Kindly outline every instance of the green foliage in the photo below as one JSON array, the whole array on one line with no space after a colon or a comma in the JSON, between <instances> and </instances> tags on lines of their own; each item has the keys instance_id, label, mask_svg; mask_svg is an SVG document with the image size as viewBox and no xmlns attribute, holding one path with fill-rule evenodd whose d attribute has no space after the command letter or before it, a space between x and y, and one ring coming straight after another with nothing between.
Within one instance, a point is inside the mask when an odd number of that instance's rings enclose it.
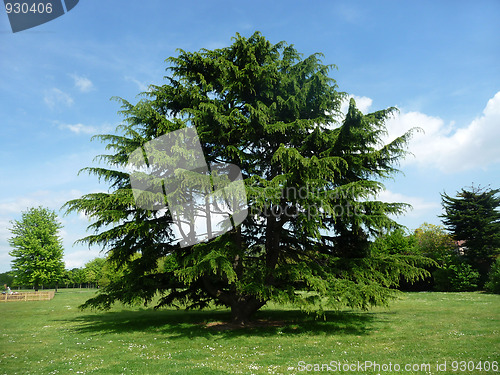
<instances>
[{"instance_id":1,"label":"green foliage","mask_svg":"<svg viewBox=\"0 0 500 375\"><path fill-rule=\"evenodd\" d=\"M75 268L67 272L67 275L69 283L73 285L75 287L77 286L81 288L84 283L85 285L86 281L86 276L85 272L83 268Z\"/></svg>"},{"instance_id":2,"label":"green foliage","mask_svg":"<svg viewBox=\"0 0 500 375\"><path fill-rule=\"evenodd\" d=\"M11 286L14 280L14 274L13 276L12 272L6 272L4 273L0 273L0 286L2 286L5 284L9 286Z\"/></svg>"},{"instance_id":3,"label":"green foliage","mask_svg":"<svg viewBox=\"0 0 500 375\"><path fill-rule=\"evenodd\" d=\"M11 221L12 227L10 229L12 236L9 240L9 244L13 249L9 254L15 258L12 262L13 273L17 284L26 285L33 285L36 291L42 285L47 284L58 283L64 275L63 251L61 239L57 232L63 227L58 221L55 212L42 207L31 208L22 213L22 219L19 221Z\"/></svg>"},{"instance_id":4,"label":"green foliage","mask_svg":"<svg viewBox=\"0 0 500 375\"><path fill-rule=\"evenodd\" d=\"M456 253L456 247L455 243L449 234L447 234L443 227L427 223L424 223L411 234L403 228L397 228L377 237L371 245L371 250L373 254L402 254L423 256L435 260L438 264L442 264L452 255Z\"/></svg>"},{"instance_id":5,"label":"green foliage","mask_svg":"<svg viewBox=\"0 0 500 375\"><path fill-rule=\"evenodd\" d=\"M85 277L85 281L95 286L99 286L103 277L103 269L105 265L105 259L101 258L96 258L86 263L84 269Z\"/></svg>"},{"instance_id":6,"label":"green foliage","mask_svg":"<svg viewBox=\"0 0 500 375\"><path fill-rule=\"evenodd\" d=\"M399 255L407 259L411 257L419 261L419 265L426 270L425 276L418 278L409 280L402 277L398 286L399 289L408 291L421 290L428 290L432 288L432 282L431 273L435 270L438 265L437 258L435 257L436 251L430 251L431 247L422 245L424 244L429 245L426 241L421 240L427 237L426 234L429 224L425 224L418 229L414 233L410 233L406 230L402 228L397 228L377 237L371 245L371 251L374 256L391 255ZM401 272L401 275L405 275L407 272Z\"/></svg>"},{"instance_id":7,"label":"green foliage","mask_svg":"<svg viewBox=\"0 0 500 375\"><path fill-rule=\"evenodd\" d=\"M478 289L478 286L480 275L478 271L472 268L472 266L463 260L455 256L448 262L442 266L433 273L435 289L438 291L455 292L473 291Z\"/></svg>"},{"instance_id":8,"label":"green foliage","mask_svg":"<svg viewBox=\"0 0 500 375\"><path fill-rule=\"evenodd\" d=\"M490 272L488 276L488 281L485 286L486 290L492 293L500 294L500 258L497 258L495 262L492 266Z\"/></svg>"},{"instance_id":9,"label":"green foliage","mask_svg":"<svg viewBox=\"0 0 500 375\"><path fill-rule=\"evenodd\" d=\"M462 264L464 262L457 257L457 250L455 242L442 226L425 223L416 229L413 235L415 240L414 247L414 253L433 259L436 263L427 269L433 276L427 284L426 289L434 289L444 291L475 290L475 277L469 277L470 270Z\"/></svg>"},{"instance_id":10,"label":"green foliage","mask_svg":"<svg viewBox=\"0 0 500 375\"><path fill-rule=\"evenodd\" d=\"M422 253L416 253L415 248L417 239L416 239L415 235L407 233L406 229L400 228L396 228L396 229L377 237L371 245L371 251L374 255L386 254L417 255Z\"/></svg>"},{"instance_id":11,"label":"green foliage","mask_svg":"<svg viewBox=\"0 0 500 375\"><path fill-rule=\"evenodd\" d=\"M109 308L114 301L150 303L158 293L162 296L159 306L187 303L189 308L203 308L213 303L231 307L234 322L243 322L269 301L292 303L306 309L313 309L319 300L326 300L329 306L347 305L362 308L387 302L395 293L392 287L398 284L401 276L414 280L427 274L418 264L427 262L421 257L379 255L370 257L368 236L399 227L388 215L401 213L409 206L402 203L387 203L370 199L384 188L380 180L397 172L395 165L407 153L405 147L411 136L411 131L387 144L381 142L386 130L384 122L396 109L390 108L365 115L356 108L355 100L351 99L347 115L342 119L339 108L346 94L338 92L336 83L328 74L334 66L322 64L319 53L305 58L292 47L283 42L273 45L258 32L248 38L237 35L230 47L196 52L179 51L179 56L167 58L170 74L163 86L151 86L144 99L134 105L121 99L125 122L117 128L117 134L101 135L96 138L107 143L110 154L99 157L112 168L90 168L84 169L110 184L110 192L89 194L66 203L67 212L82 212L94 221L89 228L95 232L80 241L101 246L108 251L107 260L123 271L123 277L109 283L98 296L88 301L84 307ZM196 127L208 165L223 162L238 165L241 169L246 189L250 212L243 224L219 237L190 247L180 248L173 233L170 212L164 214L135 207L128 175L123 172L132 151L157 137L184 127ZM308 194L296 194L303 188Z\"/></svg>"},{"instance_id":12,"label":"green foliage","mask_svg":"<svg viewBox=\"0 0 500 375\"><path fill-rule=\"evenodd\" d=\"M126 266L117 267L116 263L104 258L100 258L98 257L86 263L84 267L80 269L75 269L71 271L73 281L81 287L83 283L87 287L97 288L106 287L112 283L116 283L123 275L126 270ZM137 253L134 257L135 258L141 257Z\"/></svg>"},{"instance_id":13,"label":"green foliage","mask_svg":"<svg viewBox=\"0 0 500 375\"><path fill-rule=\"evenodd\" d=\"M99 287L106 287L112 283L120 279L123 275L123 270L117 268L113 262L107 261L104 258L104 263L101 272L101 277L98 281Z\"/></svg>"},{"instance_id":14,"label":"green foliage","mask_svg":"<svg viewBox=\"0 0 500 375\"><path fill-rule=\"evenodd\" d=\"M431 258L438 262L440 264L444 264L450 256L456 253L456 245L450 235L446 233L445 229L441 226L425 223L414 231L415 243L415 248L418 254Z\"/></svg>"}]
</instances>

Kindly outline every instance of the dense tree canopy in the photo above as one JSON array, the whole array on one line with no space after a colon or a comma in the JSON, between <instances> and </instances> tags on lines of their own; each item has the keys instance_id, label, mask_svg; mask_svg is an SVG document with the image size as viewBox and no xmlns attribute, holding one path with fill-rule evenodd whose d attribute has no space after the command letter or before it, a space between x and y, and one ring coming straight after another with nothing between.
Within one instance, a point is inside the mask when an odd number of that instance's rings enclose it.
<instances>
[{"instance_id":1,"label":"dense tree canopy","mask_svg":"<svg viewBox=\"0 0 500 375\"><path fill-rule=\"evenodd\" d=\"M457 246L449 234L445 230L443 226L425 223L415 230L414 235L416 243L415 245L418 252L420 254L435 260L440 264L444 263L448 257L457 253Z\"/></svg>"},{"instance_id":2,"label":"dense tree canopy","mask_svg":"<svg viewBox=\"0 0 500 375\"><path fill-rule=\"evenodd\" d=\"M446 194L442 194L442 202L445 212L442 216L443 223L456 241L465 241L464 254L472 266L476 267L483 276L483 281L496 255L500 254L500 197L496 195L500 193L500 189L482 188L471 187L470 189L461 189L454 198Z\"/></svg>"},{"instance_id":3,"label":"dense tree canopy","mask_svg":"<svg viewBox=\"0 0 500 375\"><path fill-rule=\"evenodd\" d=\"M85 276L85 281L90 284L95 286L99 286L100 282L103 277L103 270L105 263L105 259L101 258L95 258L85 264L84 270Z\"/></svg>"},{"instance_id":4,"label":"dense tree canopy","mask_svg":"<svg viewBox=\"0 0 500 375\"><path fill-rule=\"evenodd\" d=\"M93 167L85 169L110 184L110 192L89 194L65 204L68 211L83 212L94 221L90 228L95 232L82 240L90 245L99 244L108 251L108 260L118 267L127 266L123 277L112 282L84 306L107 308L116 300L128 303L139 301L150 302L158 292L162 296L159 306L188 301L189 308L203 307L212 302L231 307L233 322L243 323L268 301L289 302L306 309L347 306L363 308L388 301L402 275L412 281L427 273L416 265L422 258L398 254L369 256L369 236L398 226L388 215L402 213L408 206L402 203L384 203L373 198L384 188L380 181L395 174L398 160L406 155L405 146L411 135L407 133L387 144L381 143L385 132L384 121L396 110L392 108L363 115L351 98L346 116L340 114L340 106L346 95L337 91L336 82L328 75L334 66L322 64L320 53L304 58L291 46L284 43L272 44L258 32L248 38L237 35L230 47L196 52L180 51L178 56L167 59L169 74L164 85L152 87L136 105L121 99L125 122L117 128L117 134L98 135L112 153L100 157L111 168ZM218 163L229 163L239 166L245 186L249 213L242 224L211 240L182 248L172 226L172 213L137 207L128 175L125 170L131 153L158 137L183 128L196 128L209 168Z\"/></svg>"},{"instance_id":5,"label":"dense tree canopy","mask_svg":"<svg viewBox=\"0 0 500 375\"><path fill-rule=\"evenodd\" d=\"M12 272L6 272L4 273L0 273L0 286L7 285L11 286L14 280L14 274L13 276Z\"/></svg>"},{"instance_id":6,"label":"dense tree canopy","mask_svg":"<svg viewBox=\"0 0 500 375\"><path fill-rule=\"evenodd\" d=\"M9 239L9 243L13 250L9 253L14 259L12 262L12 272L15 277L15 283L23 285L33 285L36 292L40 286L48 284L57 283L62 277L64 273L63 252L62 242L59 236L59 230L63 227L58 221L55 212L43 207L31 208L22 213L22 220L11 221L12 227L10 230L13 236Z\"/></svg>"}]
</instances>

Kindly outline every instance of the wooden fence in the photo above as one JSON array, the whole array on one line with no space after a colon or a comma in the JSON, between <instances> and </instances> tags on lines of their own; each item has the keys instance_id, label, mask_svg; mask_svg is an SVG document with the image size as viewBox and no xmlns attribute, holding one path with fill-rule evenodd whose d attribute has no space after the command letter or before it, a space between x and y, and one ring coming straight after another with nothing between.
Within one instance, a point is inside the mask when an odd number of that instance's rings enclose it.
<instances>
[{"instance_id":1,"label":"wooden fence","mask_svg":"<svg viewBox=\"0 0 500 375\"><path fill-rule=\"evenodd\" d=\"M10 294L2 294L0 298L0 302L21 301L32 301L51 300L54 296L55 292L53 289L52 291L26 292L22 292Z\"/></svg>"}]
</instances>

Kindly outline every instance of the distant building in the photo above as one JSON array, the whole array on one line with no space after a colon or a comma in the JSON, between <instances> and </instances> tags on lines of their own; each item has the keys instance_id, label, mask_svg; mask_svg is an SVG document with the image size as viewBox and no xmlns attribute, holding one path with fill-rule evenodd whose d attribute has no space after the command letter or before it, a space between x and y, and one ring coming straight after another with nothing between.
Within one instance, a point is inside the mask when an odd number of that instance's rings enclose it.
<instances>
[{"instance_id":1,"label":"distant building","mask_svg":"<svg viewBox=\"0 0 500 375\"><path fill-rule=\"evenodd\" d=\"M466 240L458 240L460 241L455 241L456 249L456 253L461 256L465 255L465 252L467 248L465 245Z\"/></svg>"}]
</instances>

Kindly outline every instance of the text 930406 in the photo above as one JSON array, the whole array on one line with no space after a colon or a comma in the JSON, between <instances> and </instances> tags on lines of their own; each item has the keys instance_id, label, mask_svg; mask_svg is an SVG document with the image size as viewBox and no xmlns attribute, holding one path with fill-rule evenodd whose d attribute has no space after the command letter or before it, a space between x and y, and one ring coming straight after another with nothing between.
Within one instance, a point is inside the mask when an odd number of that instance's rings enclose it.
<instances>
[{"instance_id":1,"label":"text 930406","mask_svg":"<svg viewBox=\"0 0 500 375\"><path fill-rule=\"evenodd\" d=\"M52 13L53 9L52 3L48 2L48 3L39 2L39 3L16 2L14 3L6 2L5 5L6 11L8 14L13 13L17 14L40 13L38 14L48 13L48 14Z\"/></svg>"}]
</instances>

